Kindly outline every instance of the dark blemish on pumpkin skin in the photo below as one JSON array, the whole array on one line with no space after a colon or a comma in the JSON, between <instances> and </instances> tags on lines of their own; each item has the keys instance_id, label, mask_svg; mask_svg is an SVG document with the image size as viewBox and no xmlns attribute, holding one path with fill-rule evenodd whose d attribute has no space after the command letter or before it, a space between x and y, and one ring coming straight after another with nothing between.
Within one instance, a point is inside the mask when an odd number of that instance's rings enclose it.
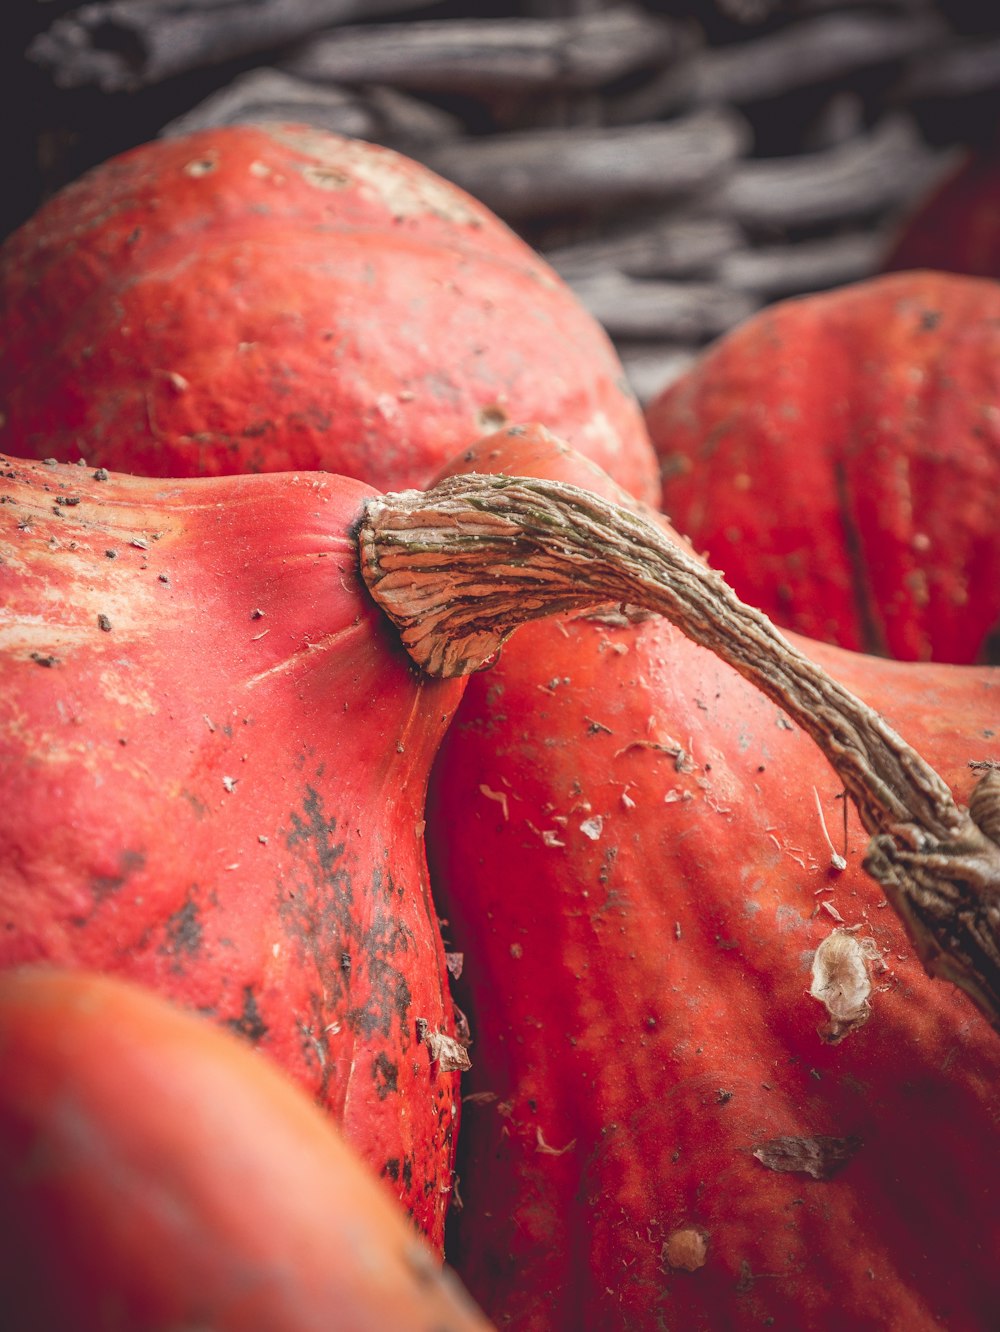
<instances>
[{"instance_id":1,"label":"dark blemish on pumpkin skin","mask_svg":"<svg viewBox=\"0 0 1000 1332\"><path fill-rule=\"evenodd\" d=\"M598 877L599 882L602 886L606 887L610 879L618 853L618 847L608 847L605 851L600 871Z\"/></svg>"},{"instance_id":2,"label":"dark blemish on pumpkin skin","mask_svg":"<svg viewBox=\"0 0 1000 1332\"><path fill-rule=\"evenodd\" d=\"M321 795L313 787L307 786L302 813L291 813L292 828L284 834L287 848L297 856L293 884L278 880L278 912L286 934L315 967L324 988L326 1010L345 1020L355 1034L370 1039L378 1035L388 1040L396 1024L401 1028L398 1040L404 1050L410 1043L408 1015L413 1002L406 975L392 962L394 956L410 952L413 942L412 932L400 917L398 902L407 895L390 874L375 869L364 899L372 905L364 922L358 921L352 875L343 863L346 843L336 841L337 820L326 816ZM358 999L347 1008L349 986ZM343 957L350 956L350 969L342 967Z\"/></svg>"},{"instance_id":3,"label":"dark blemish on pumpkin skin","mask_svg":"<svg viewBox=\"0 0 1000 1332\"><path fill-rule=\"evenodd\" d=\"M338 822L333 818L327 820L324 815L322 798L313 786L307 786L303 804L304 820L294 811L291 816L293 831L286 836L286 845L290 851L302 846L308 846L316 856L319 867L324 875L332 878L337 875L336 864L344 853L345 842L334 842L333 837ZM353 902L349 880L343 885L348 895L347 902Z\"/></svg>"},{"instance_id":4,"label":"dark blemish on pumpkin skin","mask_svg":"<svg viewBox=\"0 0 1000 1332\"><path fill-rule=\"evenodd\" d=\"M409 1044L407 1019L412 1005L412 994L406 977L381 956L374 952L368 959L369 993L365 1003L348 1011L346 1018L353 1031L369 1038L379 1034L388 1037L392 1030L392 1016L399 1018L402 1034L399 1042L404 1050Z\"/></svg>"},{"instance_id":5,"label":"dark blemish on pumpkin skin","mask_svg":"<svg viewBox=\"0 0 1000 1332\"><path fill-rule=\"evenodd\" d=\"M376 1094L381 1101L391 1094L398 1092L398 1066L383 1052L379 1052L372 1061L372 1079Z\"/></svg>"},{"instance_id":6,"label":"dark blemish on pumpkin skin","mask_svg":"<svg viewBox=\"0 0 1000 1332\"><path fill-rule=\"evenodd\" d=\"M146 863L146 856L142 852L126 849L120 853L118 861L118 873L114 875L97 875L91 881L91 891L95 902L100 902L108 895L119 891L131 877L143 869Z\"/></svg>"},{"instance_id":7,"label":"dark blemish on pumpkin skin","mask_svg":"<svg viewBox=\"0 0 1000 1332\"><path fill-rule=\"evenodd\" d=\"M243 990L243 1007L239 1018L225 1018L223 1025L256 1044L266 1036L269 1030L260 1013L252 985L244 985Z\"/></svg>"},{"instance_id":8,"label":"dark blemish on pumpkin skin","mask_svg":"<svg viewBox=\"0 0 1000 1332\"><path fill-rule=\"evenodd\" d=\"M160 951L168 955L185 954L195 957L199 953L203 938L203 931L199 915L199 910L193 895L193 887L187 899L180 908L167 918L165 925L166 940Z\"/></svg>"},{"instance_id":9,"label":"dark blemish on pumpkin skin","mask_svg":"<svg viewBox=\"0 0 1000 1332\"><path fill-rule=\"evenodd\" d=\"M397 1182L400 1175L400 1162L398 1158L390 1158L384 1165L382 1172L383 1177L387 1177Z\"/></svg>"},{"instance_id":10,"label":"dark blemish on pumpkin skin","mask_svg":"<svg viewBox=\"0 0 1000 1332\"><path fill-rule=\"evenodd\" d=\"M209 811L207 806L200 798L197 794L185 789L178 794L189 804L197 819L201 820L205 818Z\"/></svg>"}]
</instances>

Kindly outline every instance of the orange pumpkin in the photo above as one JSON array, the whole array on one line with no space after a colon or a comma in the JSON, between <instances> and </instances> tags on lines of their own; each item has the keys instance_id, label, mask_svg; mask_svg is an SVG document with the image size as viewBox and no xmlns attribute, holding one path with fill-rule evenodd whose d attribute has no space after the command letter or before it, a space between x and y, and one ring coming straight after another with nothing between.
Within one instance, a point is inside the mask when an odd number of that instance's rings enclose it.
<instances>
[{"instance_id":1,"label":"orange pumpkin","mask_svg":"<svg viewBox=\"0 0 1000 1332\"><path fill-rule=\"evenodd\" d=\"M0 451L72 462L80 457L113 470L168 477L253 471L330 470L385 488L424 484L463 446L508 420L542 418L642 499L656 496L656 463L642 417L608 337L554 271L482 205L420 165L386 148L297 125L243 125L147 143L99 166L58 193L0 247Z\"/></svg>"},{"instance_id":2,"label":"orange pumpkin","mask_svg":"<svg viewBox=\"0 0 1000 1332\"><path fill-rule=\"evenodd\" d=\"M322 1115L269 1064L230 1035L133 984L92 974L33 968L0 974L0 1212L0 1289L5 1325L20 1332L107 1332L114 1327L136 1332L199 1326L223 1332L416 1332L486 1332L487 1323Z\"/></svg>"}]
</instances>

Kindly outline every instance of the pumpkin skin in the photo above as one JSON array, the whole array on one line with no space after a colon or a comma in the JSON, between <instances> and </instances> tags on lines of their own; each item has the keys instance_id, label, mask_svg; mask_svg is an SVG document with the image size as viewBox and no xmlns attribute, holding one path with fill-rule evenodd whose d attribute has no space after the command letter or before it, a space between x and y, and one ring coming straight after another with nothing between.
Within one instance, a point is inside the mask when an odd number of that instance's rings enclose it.
<instances>
[{"instance_id":1,"label":"pumpkin skin","mask_svg":"<svg viewBox=\"0 0 1000 1332\"><path fill-rule=\"evenodd\" d=\"M991 278L1000 277L1000 155L997 151L977 150L968 153L954 170L922 201L905 221L896 236L883 264L885 272L924 268Z\"/></svg>"},{"instance_id":2,"label":"pumpkin skin","mask_svg":"<svg viewBox=\"0 0 1000 1332\"><path fill-rule=\"evenodd\" d=\"M392 1327L414 1332L485 1332L487 1324L321 1114L270 1064L232 1037L137 986L107 977L30 967L0 975L0 1052L6 1071L0 1083L0 1291L7 1325L23 1332L107 1332L112 1327L144 1332L195 1326L230 1332L359 1332Z\"/></svg>"},{"instance_id":3,"label":"pumpkin skin","mask_svg":"<svg viewBox=\"0 0 1000 1332\"><path fill-rule=\"evenodd\" d=\"M42 961L130 977L236 1031L273 1058L342 1125L345 1136L438 1247L441 1243L457 1121L457 1073L442 1070L418 1041L417 1019L453 1035L453 1011L421 839L428 767L463 687L420 678L363 588L352 531L371 488L346 478L289 474L162 482L4 458L0 473L0 542L0 967Z\"/></svg>"},{"instance_id":4,"label":"pumpkin skin","mask_svg":"<svg viewBox=\"0 0 1000 1332\"><path fill-rule=\"evenodd\" d=\"M810 740L730 668L659 620L608 615L532 623L521 628L490 671L473 677L433 769L428 811L428 847L436 898L465 964L458 997L475 1033L458 1161L463 1209L450 1215L448 1257L497 1325L536 1332L774 1327L782 1332L946 1328L982 1332L994 1325L999 1229L994 1202L1000 1175L991 1149L1000 1102L1000 1051L994 1033L956 990L926 977L897 919L859 864L867 839L851 812L845 839L839 783ZM968 760L996 757L997 672L987 669L889 663L802 641L798 644L877 707L967 796L973 779ZM874 987L869 1020L833 1043L818 1032L831 1023L826 1008L808 994L812 954L830 936L863 940ZM463 468L552 476L610 494L606 482L534 433L529 441L497 437L474 450ZM834 871L819 811L847 869Z\"/></svg>"},{"instance_id":5,"label":"pumpkin skin","mask_svg":"<svg viewBox=\"0 0 1000 1332\"><path fill-rule=\"evenodd\" d=\"M143 145L99 166L55 196L0 248L0 381L0 449L23 456L87 462L123 471L164 477L297 469L337 471L384 489L423 485L463 446L509 420L541 418L638 496L652 501L657 491L656 461L639 410L609 339L553 270L481 204L418 164L388 149L301 125L225 127Z\"/></svg>"},{"instance_id":6,"label":"pumpkin skin","mask_svg":"<svg viewBox=\"0 0 1000 1332\"><path fill-rule=\"evenodd\" d=\"M895 274L828 293L785 301L757 315L714 345L691 370L650 404L646 420L662 462L662 508L739 593L784 627L845 647L906 660L991 661L1000 617L1000 547L996 540L996 499L1000 478L1000 283L923 271Z\"/></svg>"}]
</instances>

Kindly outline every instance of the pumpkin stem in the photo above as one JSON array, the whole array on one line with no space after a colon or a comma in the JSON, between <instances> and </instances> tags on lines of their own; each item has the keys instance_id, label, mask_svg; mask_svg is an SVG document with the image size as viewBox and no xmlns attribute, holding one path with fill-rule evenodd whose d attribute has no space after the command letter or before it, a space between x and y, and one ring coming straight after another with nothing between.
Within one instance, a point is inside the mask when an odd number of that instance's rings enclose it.
<instances>
[{"instance_id":1,"label":"pumpkin stem","mask_svg":"<svg viewBox=\"0 0 1000 1332\"><path fill-rule=\"evenodd\" d=\"M480 670L519 625L534 618L618 601L662 614L695 642L713 651L788 713L817 743L843 782L872 838L864 864L902 919L927 970L960 985L1000 1030L1000 845L991 834L997 821L993 800L980 800L992 814L978 820L956 803L943 779L879 715L788 642L763 613L742 603L726 582L655 522L572 485L542 479L471 474L450 477L428 492L408 491L370 501L358 533L362 571L374 598L397 626L410 656L429 674L448 677Z\"/></svg>"}]
</instances>

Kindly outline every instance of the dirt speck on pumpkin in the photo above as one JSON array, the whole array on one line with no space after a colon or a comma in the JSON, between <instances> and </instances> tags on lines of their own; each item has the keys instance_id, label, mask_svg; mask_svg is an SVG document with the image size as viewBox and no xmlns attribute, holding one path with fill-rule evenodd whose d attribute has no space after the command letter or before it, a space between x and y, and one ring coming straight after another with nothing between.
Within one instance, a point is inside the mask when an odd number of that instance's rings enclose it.
<instances>
[{"instance_id":1,"label":"dirt speck on pumpkin","mask_svg":"<svg viewBox=\"0 0 1000 1332\"><path fill-rule=\"evenodd\" d=\"M209 154L202 157L194 159L186 164L183 169L184 173L190 177L197 178L213 173L218 167L218 160Z\"/></svg>"},{"instance_id":2,"label":"dirt speck on pumpkin","mask_svg":"<svg viewBox=\"0 0 1000 1332\"><path fill-rule=\"evenodd\" d=\"M683 1226L670 1233L663 1244L661 1251L661 1261L664 1267L677 1271L694 1272L704 1266L708 1256L709 1233L700 1227Z\"/></svg>"},{"instance_id":3,"label":"dirt speck on pumpkin","mask_svg":"<svg viewBox=\"0 0 1000 1332\"><path fill-rule=\"evenodd\" d=\"M482 406L476 414L476 422L479 429L483 434L490 433L505 426L509 419L509 414L504 405L498 401Z\"/></svg>"}]
</instances>

